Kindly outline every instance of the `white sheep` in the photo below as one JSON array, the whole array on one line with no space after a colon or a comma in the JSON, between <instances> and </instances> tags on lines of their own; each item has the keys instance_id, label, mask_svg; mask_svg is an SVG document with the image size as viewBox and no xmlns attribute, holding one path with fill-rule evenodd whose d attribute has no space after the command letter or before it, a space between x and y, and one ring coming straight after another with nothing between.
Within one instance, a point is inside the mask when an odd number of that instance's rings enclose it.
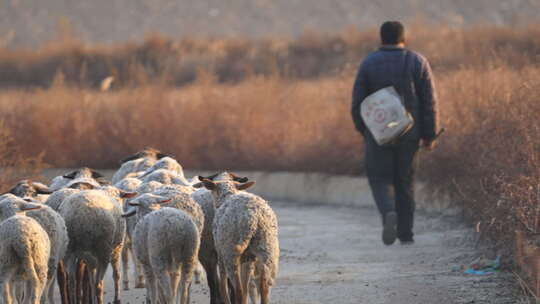
<instances>
[{"instance_id":1,"label":"white sheep","mask_svg":"<svg viewBox=\"0 0 540 304\"><path fill-rule=\"evenodd\" d=\"M121 161L121 166L117 172L113 176L112 181L114 185L129 175L129 174L137 172L142 172L148 169L154 165L157 160L167 156L167 155L155 149L151 148L145 148L145 149L130 156L122 160Z\"/></svg>"},{"instance_id":2,"label":"white sheep","mask_svg":"<svg viewBox=\"0 0 540 304\"><path fill-rule=\"evenodd\" d=\"M259 274L259 292L261 296L261 304L269 303L270 289L274 282L278 271L279 255L278 224L275 214L265 200L253 194L241 191L252 186L255 182L239 183L232 181L213 181L203 178L202 185L211 191L217 206L213 226L213 233L218 259L220 274L220 287L221 293L226 302L230 304L227 281L231 280L236 303L246 303L249 285L255 268ZM242 275L242 268L246 269Z\"/></svg>"},{"instance_id":3,"label":"white sheep","mask_svg":"<svg viewBox=\"0 0 540 304\"><path fill-rule=\"evenodd\" d=\"M65 187L71 182L75 179L84 178L89 178L93 179L97 182L105 182L102 179L104 176L100 173L92 169L84 167L58 177L53 178L49 186L50 191L55 191Z\"/></svg>"},{"instance_id":4,"label":"white sheep","mask_svg":"<svg viewBox=\"0 0 540 304\"><path fill-rule=\"evenodd\" d=\"M64 200L72 194L80 192L80 190L78 189L67 188L63 188L54 192L50 195L44 203L46 205L52 208L53 210L58 211L60 206Z\"/></svg>"},{"instance_id":5,"label":"white sheep","mask_svg":"<svg viewBox=\"0 0 540 304\"><path fill-rule=\"evenodd\" d=\"M76 279L75 275L80 261L84 261L90 274L91 294L100 304L103 300L103 280L108 264L111 263L113 270L114 287L115 291L114 298L115 303L119 301L120 268L120 259L125 231L125 222L121 217L123 204L119 202L123 195L119 190L115 190L113 186L102 190L85 190L71 195L64 200L59 209L60 214L64 217L70 240L65 259L65 264L67 271L70 275L70 298L76 299Z\"/></svg>"},{"instance_id":6,"label":"white sheep","mask_svg":"<svg viewBox=\"0 0 540 304\"><path fill-rule=\"evenodd\" d=\"M210 292L211 304L220 303L222 297L220 295L218 283L218 267L217 254L215 249L214 240L212 232L212 227L214 219L215 210L214 201L211 191L203 187L192 193L192 197L201 207L205 217L203 230L201 236L201 244L199 254L199 259L206 272L206 277ZM240 177L232 173L225 172L206 177L193 177L192 182L198 182L204 178L217 181L225 181L227 180L241 182L246 182L249 180L245 177Z\"/></svg>"},{"instance_id":7,"label":"white sheep","mask_svg":"<svg viewBox=\"0 0 540 304\"><path fill-rule=\"evenodd\" d=\"M34 182L30 180L20 180L11 190L10 188L9 193L13 194L21 198L29 197L37 200L43 203L47 199L48 195L52 193L52 192L47 186L43 184L38 182Z\"/></svg>"},{"instance_id":8,"label":"white sheep","mask_svg":"<svg viewBox=\"0 0 540 304\"><path fill-rule=\"evenodd\" d=\"M45 291L44 291L42 303L54 303L53 294L54 296L54 283L56 282L57 268L59 264L63 259L65 255L69 241L68 235L64 220L61 215L48 206L42 205L39 209L30 211L26 213L27 216L35 219L44 229L47 233L49 237L51 247L50 250L50 256L48 266L48 273L47 277L48 279Z\"/></svg>"},{"instance_id":9,"label":"white sheep","mask_svg":"<svg viewBox=\"0 0 540 304\"><path fill-rule=\"evenodd\" d=\"M4 298L4 303L11 304L13 300L13 291L12 286L17 285L25 285L25 303L39 304L47 282L47 275L51 246L47 233L39 223L34 219L24 215L24 212L41 208L42 205L29 203L20 199L9 199L3 199L0 203L0 247L0 296Z\"/></svg>"},{"instance_id":10,"label":"white sheep","mask_svg":"<svg viewBox=\"0 0 540 304\"><path fill-rule=\"evenodd\" d=\"M192 218L183 211L173 208L161 208L161 204L170 203L171 199L150 194L145 194L129 202L129 204L137 208L129 211L123 216L130 216L136 213L138 220L134 233L133 244L137 259L143 264L146 281L147 293L147 301L154 303L175 303L179 286L181 304L189 303L189 289L197 259L200 242L199 232Z\"/></svg>"},{"instance_id":11,"label":"white sheep","mask_svg":"<svg viewBox=\"0 0 540 304\"><path fill-rule=\"evenodd\" d=\"M122 250L123 280L124 290L129 290L129 254L131 253L133 260L136 281L135 284L135 288L144 288L144 277L142 271L142 267L139 262L135 259L132 247L132 235L136 222L136 217L128 217L126 220L126 237L124 241L124 246ZM126 192L135 192L139 194L150 192L156 188L143 188L144 187L139 188L143 182L136 178L128 178L126 177L115 184L115 187ZM128 210L128 206L124 204L123 208L125 212ZM157 185L156 189L158 187L162 185Z\"/></svg>"},{"instance_id":12,"label":"white sheep","mask_svg":"<svg viewBox=\"0 0 540 304\"><path fill-rule=\"evenodd\" d=\"M183 175L180 175L173 171L165 169L158 169L148 173L146 173L139 177L144 183L150 182L151 181L155 181L159 182L163 184L176 184L186 186L191 186L191 184L187 181Z\"/></svg>"},{"instance_id":13,"label":"white sheep","mask_svg":"<svg viewBox=\"0 0 540 304\"><path fill-rule=\"evenodd\" d=\"M187 186L191 185L185 177L182 166L174 159L170 157L164 157L156 162L153 166L146 170L143 174L138 177L144 181L155 180L168 184L172 183L179 184ZM167 179L171 182L163 182L158 179ZM146 177L152 175L155 177L149 178ZM157 171L161 172L158 174L155 172Z\"/></svg>"}]
</instances>

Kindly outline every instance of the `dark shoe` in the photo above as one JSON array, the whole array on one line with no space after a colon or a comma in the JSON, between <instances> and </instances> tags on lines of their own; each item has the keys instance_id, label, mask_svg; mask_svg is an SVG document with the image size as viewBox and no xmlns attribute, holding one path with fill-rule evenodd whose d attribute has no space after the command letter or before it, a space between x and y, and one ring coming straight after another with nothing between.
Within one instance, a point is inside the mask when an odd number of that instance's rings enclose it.
<instances>
[{"instance_id":1,"label":"dark shoe","mask_svg":"<svg viewBox=\"0 0 540 304\"><path fill-rule=\"evenodd\" d=\"M403 246L409 245L413 245L414 243L414 239L412 238L408 238L406 239L400 239L400 241L401 245L405 245Z\"/></svg>"},{"instance_id":2,"label":"dark shoe","mask_svg":"<svg viewBox=\"0 0 540 304\"><path fill-rule=\"evenodd\" d=\"M382 240L385 245L392 245L395 241L397 237L396 224L397 226L397 216L396 212L391 211L386 214L384 219L384 223L382 236Z\"/></svg>"}]
</instances>

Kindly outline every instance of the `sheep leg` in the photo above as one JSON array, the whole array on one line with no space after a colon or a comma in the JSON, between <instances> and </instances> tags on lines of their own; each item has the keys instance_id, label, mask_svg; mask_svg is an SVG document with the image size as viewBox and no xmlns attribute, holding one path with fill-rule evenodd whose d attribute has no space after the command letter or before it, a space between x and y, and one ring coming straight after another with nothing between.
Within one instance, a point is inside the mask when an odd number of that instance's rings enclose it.
<instances>
[{"instance_id":1,"label":"sheep leg","mask_svg":"<svg viewBox=\"0 0 540 304\"><path fill-rule=\"evenodd\" d=\"M45 282L40 279L36 271L35 266L31 259L26 266L29 273L29 278L26 282L26 286L24 304L39 304L43 290L45 286Z\"/></svg>"},{"instance_id":2,"label":"sheep leg","mask_svg":"<svg viewBox=\"0 0 540 304\"><path fill-rule=\"evenodd\" d=\"M178 301L178 289L180 278L180 272L178 271L174 271L176 272L171 272L171 289L173 293L173 303L177 303Z\"/></svg>"},{"instance_id":3,"label":"sheep leg","mask_svg":"<svg viewBox=\"0 0 540 304\"><path fill-rule=\"evenodd\" d=\"M123 278L123 286L124 290L129 290L129 253L131 245L127 242L126 243L122 249L122 258ZM132 259L135 260L135 258Z\"/></svg>"},{"instance_id":4,"label":"sheep leg","mask_svg":"<svg viewBox=\"0 0 540 304\"><path fill-rule=\"evenodd\" d=\"M130 250L134 266L136 281L135 289L136 288L145 288L145 277L143 273L143 267L136 257L134 253L133 249L130 245Z\"/></svg>"},{"instance_id":5,"label":"sheep leg","mask_svg":"<svg viewBox=\"0 0 540 304\"><path fill-rule=\"evenodd\" d=\"M218 284L218 280L217 267L216 263L212 263L207 261L202 262L201 260L201 263L206 273L207 282L210 292L210 304L221 304L222 302L220 298L220 294L218 288L220 287L216 284Z\"/></svg>"},{"instance_id":6,"label":"sheep leg","mask_svg":"<svg viewBox=\"0 0 540 304\"><path fill-rule=\"evenodd\" d=\"M219 283L221 295L223 300L224 300L225 304L231 304L231 299L229 298L228 285L228 278L224 265L223 266L221 262L219 262L219 268L220 278Z\"/></svg>"},{"instance_id":7,"label":"sheep leg","mask_svg":"<svg viewBox=\"0 0 540 304\"><path fill-rule=\"evenodd\" d=\"M13 303L13 297L12 286L10 282L12 277L15 272L15 268L9 266L12 266L10 265L2 265L2 267L0 267L0 296L2 296L4 302L0 302L0 303L11 304Z\"/></svg>"},{"instance_id":8,"label":"sheep leg","mask_svg":"<svg viewBox=\"0 0 540 304\"><path fill-rule=\"evenodd\" d=\"M27 283L23 282L16 282L11 285L11 288L14 294L15 303L19 303L20 304L24 303L24 292Z\"/></svg>"},{"instance_id":9,"label":"sheep leg","mask_svg":"<svg viewBox=\"0 0 540 304\"><path fill-rule=\"evenodd\" d=\"M116 248L118 249L113 252L111 259L111 265L113 270L114 292L114 299L113 303L115 304L119 304L120 302L120 282L121 278L120 267L120 263L121 253L123 252L123 248Z\"/></svg>"},{"instance_id":10,"label":"sheep leg","mask_svg":"<svg viewBox=\"0 0 540 304\"><path fill-rule=\"evenodd\" d=\"M242 303L247 304L248 291L250 291L250 283L253 276L254 262L245 262L241 267L241 287L242 285L243 294Z\"/></svg>"},{"instance_id":11,"label":"sheep leg","mask_svg":"<svg viewBox=\"0 0 540 304\"><path fill-rule=\"evenodd\" d=\"M54 303L54 288L56 281L56 277L54 271L52 275L49 279L46 284L45 293L42 297L43 298L42 303L50 303L50 304Z\"/></svg>"},{"instance_id":12,"label":"sheep leg","mask_svg":"<svg viewBox=\"0 0 540 304\"><path fill-rule=\"evenodd\" d=\"M194 263L190 262L185 262L182 266L182 272L180 285L181 287L181 304L189 304L190 302L190 289L191 283L193 276L193 272L195 265Z\"/></svg>"},{"instance_id":13,"label":"sheep leg","mask_svg":"<svg viewBox=\"0 0 540 304\"><path fill-rule=\"evenodd\" d=\"M11 304L13 303L13 297L11 285L9 282L9 279L5 278L5 276L3 276L0 280L0 294L3 298L3 302L0 303Z\"/></svg>"},{"instance_id":14,"label":"sheep leg","mask_svg":"<svg viewBox=\"0 0 540 304\"><path fill-rule=\"evenodd\" d=\"M70 289L71 295L70 295L72 303L80 304L83 303L83 288L84 290L83 282L85 278L84 276L86 271L86 264L82 260L78 260L75 266L75 271L69 271L70 275Z\"/></svg>"},{"instance_id":15,"label":"sheep leg","mask_svg":"<svg viewBox=\"0 0 540 304\"><path fill-rule=\"evenodd\" d=\"M158 287L160 291L160 296L162 300L166 303L173 303L173 293L171 289L171 277L169 271L163 266L157 264L159 263L154 263L153 267L155 270L154 275L157 277Z\"/></svg>"},{"instance_id":16,"label":"sheep leg","mask_svg":"<svg viewBox=\"0 0 540 304\"><path fill-rule=\"evenodd\" d=\"M235 256L233 270L234 282L233 280L235 295L235 303L238 304L246 304L248 303L244 302L244 294L242 289L241 268L240 260L240 256L236 257ZM246 302L248 298L245 298Z\"/></svg>"},{"instance_id":17,"label":"sheep leg","mask_svg":"<svg viewBox=\"0 0 540 304\"><path fill-rule=\"evenodd\" d=\"M252 277L249 283L249 296L252 304L255 304L259 302L259 298L258 287L256 283L256 278L254 277Z\"/></svg>"},{"instance_id":18,"label":"sheep leg","mask_svg":"<svg viewBox=\"0 0 540 304\"><path fill-rule=\"evenodd\" d=\"M266 266L262 265L259 269L260 273L260 288L261 304L269 304L270 289L269 280L269 275L268 270Z\"/></svg>"},{"instance_id":19,"label":"sheep leg","mask_svg":"<svg viewBox=\"0 0 540 304\"><path fill-rule=\"evenodd\" d=\"M57 281L59 289L61 301L61 304L68 304L70 303L68 294L68 290L67 279L63 261L60 261L57 270ZM54 303L54 300L53 302L50 303Z\"/></svg>"},{"instance_id":20,"label":"sheep leg","mask_svg":"<svg viewBox=\"0 0 540 304\"><path fill-rule=\"evenodd\" d=\"M151 303L154 304L159 303L157 299L156 281L152 270L150 266L146 265L144 265L144 273L146 281L147 294L146 297L147 303Z\"/></svg>"},{"instance_id":21,"label":"sheep leg","mask_svg":"<svg viewBox=\"0 0 540 304\"><path fill-rule=\"evenodd\" d=\"M104 293L103 284L104 277L109 263L101 263L97 265L97 269L94 272L92 286L95 286L95 297L97 300L97 304L103 304L103 299ZM116 266L119 266L119 260L121 251L118 251L115 253L116 257ZM120 286L119 285L119 280L115 282L115 288ZM119 272L119 267L117 267L116 271Z\"/></svg>"},{"instance_id":22,"label":"sheep leg","mask_svg":"<svg viewBox=\"0 0 540 304\"><path fill-rule=\"evenodd\" d=\"M81 295L80 299L80 303L85 304L92 304L94 303L94 299L92 291L93 287L91 283L91 272L89 269L88 265L84 264L84 266L79 276L80 276L80 283L81 292L80 290Z\"/></svg>"}]
</instances>

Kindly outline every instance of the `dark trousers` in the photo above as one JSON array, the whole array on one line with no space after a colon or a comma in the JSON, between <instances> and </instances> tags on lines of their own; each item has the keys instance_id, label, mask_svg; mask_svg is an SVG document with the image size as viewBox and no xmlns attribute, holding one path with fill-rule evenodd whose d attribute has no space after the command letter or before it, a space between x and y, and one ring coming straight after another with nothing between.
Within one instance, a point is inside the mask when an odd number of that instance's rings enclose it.
<instances>
[{"instance_id":1,"label":"dark trousers","mask_svg":"<svg viewBox=\"0 0 540 304\"><path fill-rule=\"evenodd\" d=\"M399 239L406 240L413 237L412 227L413 228L415 206L414 191L415 157L419 148L419 141L406 140L393 146L386 147L380 147L368 133L365 139L365 159L368 179L372 194L383 219L386 214L391 211L395 211L398 217L397 230Z\"/></svg>"}]
</instances>

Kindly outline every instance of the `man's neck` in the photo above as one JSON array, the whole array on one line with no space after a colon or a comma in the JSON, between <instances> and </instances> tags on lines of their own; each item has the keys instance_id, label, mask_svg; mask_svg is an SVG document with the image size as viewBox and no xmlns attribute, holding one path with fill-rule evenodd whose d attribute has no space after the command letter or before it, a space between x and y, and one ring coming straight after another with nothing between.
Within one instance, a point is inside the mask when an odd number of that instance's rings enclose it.
<instances>
[{"instance_id":1,"label":"man's neck","mask_svg":"<svg viewBox=\"0 0 540 304\"><path fill-rule=\"evenodd\" d=\"M396 44L382 44L381 47L386 48L404 48L405 46L405 44L403 43L400 43Z\"/></svg>"}]
</instances>

